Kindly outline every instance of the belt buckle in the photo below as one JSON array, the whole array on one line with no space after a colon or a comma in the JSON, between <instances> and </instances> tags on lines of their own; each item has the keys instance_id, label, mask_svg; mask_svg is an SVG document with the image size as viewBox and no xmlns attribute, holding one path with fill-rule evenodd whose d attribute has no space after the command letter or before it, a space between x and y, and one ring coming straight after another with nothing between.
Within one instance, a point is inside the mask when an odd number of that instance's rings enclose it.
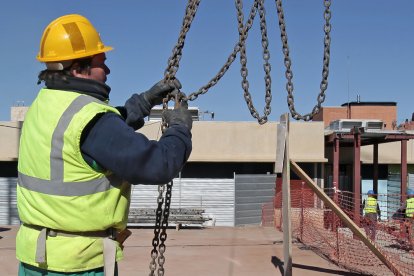
<instances>
[{"instance_id":1,"label":"belt buckle","mask_svg":"<svg viewBox=\"0 0 414 276\"><path fill-rule=\"evenodd\" d=\"M116 240L117 233L116 229L111 227L111 228L108 229L109 238L113 240Z\"/></svg>"},{"instance_id":2,"label":"belt buckle","mask_svg":"<svg viewBox=\"0 0 414 276\"><path fill-rule=\"evenodd\" d=\"M47 235L50 237L56 237L57 236L57 232L55 230L51 229L47 229Z\"/></svg>"}]
</instances>

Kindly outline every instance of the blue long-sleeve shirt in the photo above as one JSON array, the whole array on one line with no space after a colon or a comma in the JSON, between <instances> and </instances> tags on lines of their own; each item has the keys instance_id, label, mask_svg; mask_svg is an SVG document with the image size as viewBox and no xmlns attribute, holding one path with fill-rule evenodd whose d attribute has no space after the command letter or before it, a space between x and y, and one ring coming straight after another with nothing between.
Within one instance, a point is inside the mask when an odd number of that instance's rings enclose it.
<instances>
[{"instance_id":1,"label":"blue long-sleeve shirt","mask_svg":"<svg viewBox=\"0 0 414 276\"><path fill-rule=\"evenodd\" d=\"M158 141L152 141L126 124L124 119L127 115L124 106L119 108L123 117L111 112L99 114L93 119L83 131L81 139L81 152L86 162L96 170L109 170L118 177L133 184L163 184L169 182L177 175L184 165L192 151L191 134L187 127L178 124L170 126ZM103 83L93 80L73 77L56 73L45 80L47 88L75 92L85 94L103 101L108 100L110 87ZM144 123L143 118L136 118L135 126L140 128Z\"/></svg>"},{"instance_id":2,"label":"blue long-sleeve shirt","mask_svg":"<svg viewBox=\"0 0 414 276\"><path fill-rule=\"evenodd\" d=\"M88 129L84 136L81 146L81 150L84 156L85 160L89 163L93 160L105 169L110 171L119 177L133 184L163 184L172 180L180 171L190 155L192 148L190 131L184 126L180 125L173 125L169 127L158 141L149 140L145 135L135 132L132 128L128 126L120 116L114 113L105 113Z\"/></svg>"}]
</instances>

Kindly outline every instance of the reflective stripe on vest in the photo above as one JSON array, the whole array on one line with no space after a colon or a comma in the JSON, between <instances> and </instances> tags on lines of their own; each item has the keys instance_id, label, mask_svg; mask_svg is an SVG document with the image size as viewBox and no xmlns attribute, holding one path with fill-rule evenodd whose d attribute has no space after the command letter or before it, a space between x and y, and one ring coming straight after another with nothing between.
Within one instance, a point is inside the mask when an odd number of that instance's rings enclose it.
<instances>
[{"instance_id":1,"label":"reflective stripe on vest","mask_svg":"<svg viewBox=\"0 0 414 276\"><path fill-rule=\"evenodd\" d=\"M112 186L118 186L122 184L121 180L113 176L109 178L105 177L84 182L64 182L64 164L63 157L64 133L68 127L74 115L82 109L86 105L93 102L101 103L99 100L85 95L81 95L75 99L63 113L52 135L52 143L50 157L50 176L51 180L46 180L29 176L19 172L18 175L19 185L29 190L51 195L64 196L80 196L92 194L109 190Z\"/></svg>"},{"instance_id":2,"label":"reflective stripe on vest","mask_svg":"<svg viewBox=\"0 0 414 276\"><path fill-rule=\"evenodd\" d=\"M64 182L61 180L45 180L25 175L19 172L18 175L18 182L20 186L31 191L52 195L61 196L81 196L93 194L100 192L106 191L113 187L119 186L122 184L122 180L112 175L110 176L83 182Z\"/></svg>"},{"instance_id":3,"label":"reflective stripe on vest","mask_svg":"<svg viewBox=\"0 0 414 276\"><path fill-rule=\"evenodd\" d=\"M64 142L64 133L68 127L74 116L78 112L85 106L90 103L95 102L99 103L100 102L96 99L85 95L81 95L75 99L64 112L61 117L53 133L52 138L52 144L50 156L51 164L50 176L51 180L63 180L63 158L62 153Z\"/></svg>"},{"instance_id":4,"label":"reflective stripe on vest","mask_svg":"<svg viewBox=\"0 0 414 276\"><path fill-rule=\"evenodd\" d=\"M365 204L364 211L366 214L371 213L377 213L377 201L376 199L372 197L368 197L365 201Z\"/></svg>"},{"instance_id":5,"label":"reflective stripe on vest","mask_svg":"<svg viewBox=\"0 0 414 276\"><path fill-rule=\"evenodd\" d=\"M406 209L406 217L408 217L413 218L414 216L414 198L410 198L406 200L407 204Z\"/></svg>"}]
</instances>

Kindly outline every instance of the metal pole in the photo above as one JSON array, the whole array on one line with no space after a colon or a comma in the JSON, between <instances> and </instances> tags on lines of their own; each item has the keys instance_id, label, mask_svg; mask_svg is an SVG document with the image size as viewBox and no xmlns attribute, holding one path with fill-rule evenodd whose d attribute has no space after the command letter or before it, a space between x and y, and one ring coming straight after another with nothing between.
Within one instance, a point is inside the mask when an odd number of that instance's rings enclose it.
<instances>
[{"instance_id":1,"label":"metal pole","mask_svg":"<svg viewBox=\"0 0 414 276\"><path fill-rule=\"evenodd\" d=\"M361 163L360 159L361 143L361 129L359 128L355 128L353 129L354 139L354 161L353 176L354 198L354 219L355 223L359 226L361 225L360 215L361 209Z\"/></svg>"},{"instance_id":2,"label":"metal pole","mask_svg":"<svg viewBox=\"0 0 414 276\"><path fill-rule=\"evenodd\" d=\"M282 202L283 224L283 239L284 261L284 276L292 276L292 245L291 222L291 209L290 186L290 170L289 147L289 119L288 114L283 114L281 117L281 125L283 122L285 129L285 144L284 157L282 179Z\"/></svg>"},{"instance_id":3,"label":"metal pole","mask_svg":"<svg viewBox=\"0 0 414 276\"><path fill-rule=\"evenodd\" d=\"M401 186L401 198L402 202L405 202L406 198L407 186L407 140L401 140L401 166L400 170Z\"/></svg>"}]
</instances>

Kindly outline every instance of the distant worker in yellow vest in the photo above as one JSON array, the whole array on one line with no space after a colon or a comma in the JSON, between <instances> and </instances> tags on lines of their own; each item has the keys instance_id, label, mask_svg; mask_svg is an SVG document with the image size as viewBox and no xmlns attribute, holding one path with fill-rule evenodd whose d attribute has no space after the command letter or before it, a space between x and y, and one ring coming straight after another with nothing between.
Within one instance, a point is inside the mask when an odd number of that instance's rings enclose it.
<instances>
[{"instance_id":1,"label":"distant worker in yellow vest","mask_svg":"<svg viewBox=\"0 0 414 276\"><path fill-rule=\"evenodd\" d=\"M96 29L85 17L75 14L70 14L58 18L49 24L44 31L37 59L46 65L46 69L39 74L39 84L44 82L45 86L39 92L26 115L21 135L19 152L17 198L19 216L22 223L16 238L16 256L20 262L18 275L117 275L117 262L123 258L122 243L125 235L130 201L131 184L164 184L175 178L189 157L192 147L191 137L192 119L185 103L173 110L166 111L163 115L169 127L158 141L153 141L134 131L144 125L144 118L149 115L152 107L162 103L162 98L182 87L177 80L168 83L160 81L147 91L132 95L121 108L108 105L110 88L105 83L110 70L105 63L106 53L113 49L103 43Z\"/></svg>"},{"instance_id":2,"label":"distant worker in yellow vest","mask_svg":"<svg viewBox=\"0 0 414 276\"><path fill-rule=\"evenodd\" d=\"M375 194L373 190L369 190L367 194L368 198L363 201L364 210L363 208L364 214L364 228L368 237L372 240L375 240L376 235L377 221L381 217L381 213Z\"/></svg>"},{"instance_id":3,"label":"distant worker in yellow vest","mask_svg":"<svg viewBox=\"0 0 414 276\"><path fill-rule=\"evenodd\" d=\"M405 210L405 223L407 227L408 236L409 238L410 243L414 248L414 190L409 189L407 192L407 196L406 203L402 206Z\"/></svg>"}]
</instances>

